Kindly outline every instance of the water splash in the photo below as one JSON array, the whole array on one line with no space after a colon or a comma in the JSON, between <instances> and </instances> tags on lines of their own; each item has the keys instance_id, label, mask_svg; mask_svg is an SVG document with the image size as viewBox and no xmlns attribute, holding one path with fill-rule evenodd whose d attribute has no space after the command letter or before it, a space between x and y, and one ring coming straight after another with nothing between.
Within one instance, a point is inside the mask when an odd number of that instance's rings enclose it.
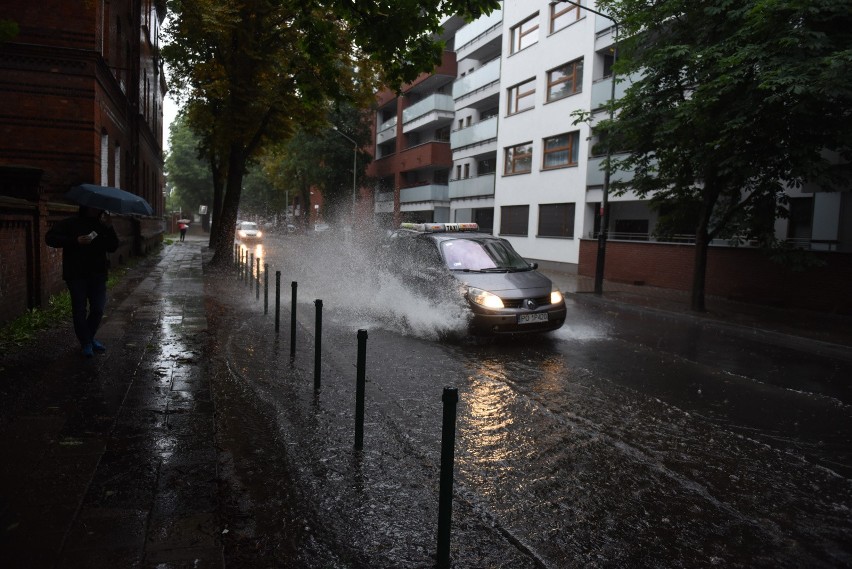
<instances>
[{"instance_id":1,"label":"water splash","mask_svg":"<svg viewBox=\"0 0 852 569\"><path fill-rule=\"evenodd\" d=\"M354 326L367 327L378 327L407 335L431 339L440 339L465 335L470 317L470 312L456 290L441 290L430 296L419 293L406 285L395 269L397 265L386 248L383 236L375 230L356 234L333 229L317 234L276 236L267 243L267 257L272 274L276 270L273 265L283 265L282 279L297 280L299 299L320 299L331 317Z\"/></svg>"}]
</instances>

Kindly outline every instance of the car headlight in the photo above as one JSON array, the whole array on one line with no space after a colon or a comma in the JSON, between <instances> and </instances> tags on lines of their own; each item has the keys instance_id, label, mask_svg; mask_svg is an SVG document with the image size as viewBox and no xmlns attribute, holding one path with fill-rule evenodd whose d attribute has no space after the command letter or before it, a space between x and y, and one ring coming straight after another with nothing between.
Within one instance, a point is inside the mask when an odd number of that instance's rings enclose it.
<instances>
[{"instance_id":1,"label":"car headlight","mask_svg":"<svg viewBox=\"0 0 852 569\"><path fill-rule=\"evenodd\" d=\"M260 231L258 231L256 235L258 238L262 237L262 232Z\"/></svg>"},{"instance_id":2,"label":"car headlight","mask_svg":"<svg viewBox=\"0 0 852 569\"><path fill-rule=\"evenodd\" d=\"M491 309L500 309L504 308L502 300L497 296L492 293L482 289L471 287L468 290L468 296L471 301L484 307Z\"/></svg>"},{"instance_id":3,"label":"car headlight","mask_svg":"<svg viewBox=\"0 0 852 569\"><path fill-rule=\"evenodd\" d=\"M243 230L239 230L238 233L239 236L241 237L245 237L245 232Z\"/></svg>"},{"instance_id":4,"label":"car headlight","mask_svg":"<svg viewBox=\"0 0 852 569\"><path fill-rule=\"evenodd\" d=\"M563 300L563 296L561 292L557 288L553 288L550 294L550 304L560 304Z\"/></svg>"}]
</instances>

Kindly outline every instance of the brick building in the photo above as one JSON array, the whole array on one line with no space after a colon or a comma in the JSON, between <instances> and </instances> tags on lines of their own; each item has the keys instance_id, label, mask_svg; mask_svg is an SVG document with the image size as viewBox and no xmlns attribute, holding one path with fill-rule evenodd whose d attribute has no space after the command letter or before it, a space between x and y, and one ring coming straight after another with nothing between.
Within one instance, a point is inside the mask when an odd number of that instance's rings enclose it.
<instances>
[{"instance_id":1,"label":"brick building","mask_svg":"<svg viewBox=\"0 0 852 569\"><path fill-rule=\"evenodd\" d=\"M64 288L60 275L61 252L44 246L44 235L54 222L75 212L77 207L61 198L70 187L82 183L119 187L144 197L155 209L155 218L119 217L114 223L123 243L112 259L115 265L130 256L142 253L161 239L163 206L162 103L166 88L159 57L158 33L166 13L165 0L95 0L83 2L0 0L0 19L12 22L18 31L0 43L0 325L39 305Z\"/></svg>"}]
</instances>

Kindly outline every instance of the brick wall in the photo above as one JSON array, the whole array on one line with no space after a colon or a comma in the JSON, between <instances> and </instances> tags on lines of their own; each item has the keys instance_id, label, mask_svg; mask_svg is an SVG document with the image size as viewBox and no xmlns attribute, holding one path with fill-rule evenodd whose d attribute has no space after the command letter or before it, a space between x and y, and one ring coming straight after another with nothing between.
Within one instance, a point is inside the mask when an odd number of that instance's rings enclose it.
<instances>
[{"instance_id":1,"label":"brick wall","mask_svg":"<svg viewBox=\"0 0 852 569\"><path fill-rule=\"evenodd\" d=\"M812 253L825 266L798 271L773 262L761 250L748 248L711 247L708 253L707 274L705 284L706 294L720 297L792 308L800 308L852 315L852 297L848 293L852 282L852 255L847 253L817 252ZM643 285L686 291L691 290L694 247L689 245L637 242L607 241L604 278L614 282ZM578 273L585 276L594 276L597 256L597 240L581 240Z\"/></svg>"}]
</instances>

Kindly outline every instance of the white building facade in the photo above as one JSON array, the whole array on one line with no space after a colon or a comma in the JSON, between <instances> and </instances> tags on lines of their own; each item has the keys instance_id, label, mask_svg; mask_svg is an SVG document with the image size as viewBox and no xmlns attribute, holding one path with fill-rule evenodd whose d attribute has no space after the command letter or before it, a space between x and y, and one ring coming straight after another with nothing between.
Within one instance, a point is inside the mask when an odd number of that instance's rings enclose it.
<instances>
[{"instance_id":1,"label":"white building facade","mask_svg":"<svg viewBox=\"0 0 852 569\"><path fill-rule=\"evenodd\" d=\"M393 188L397 196L397 217L403 221L475 221L484 230L508 239L525 258L571 270L578 265L582 239L596 239L600 229L600 212L604 194L603 156L595 152L592 136L592 125L607 116L605 106L612 96L620 97L631 83L630 78L618 78L613 92L612 69L616 40L614 25L610 19L565 2L545 0L504 0L501 9L468 24L455 17L445 23L444 40L456 63L456 78L436 75L409 87L401 112L393 101L383 105L376 114L376 159L398 153L396 179L386 175L376 197L376 214L389 216ZM790 191L791 218L778 220L776 227L778 237L812 249L845 250L852 248L852 223L842 223L852 217L851 193L821 193L807 187ZM619 197L609 193L608 234L610 240L653 242L657 215L645 202L629 192ZM406 155L425 142L442 142L448 128L451 165L447 171L438 155L406 160ZM405 116L425 105L429 108L416 121ZM591 112L591 124L577 120L577 111ZM613 172L612 181L628 179L629 173ZM674 238L688 244L694 236L685 234ZM582 0L582 4L596 10L593 0ZM427 182L429 193L421 196Z\"/></svg>"}]
</instances>

